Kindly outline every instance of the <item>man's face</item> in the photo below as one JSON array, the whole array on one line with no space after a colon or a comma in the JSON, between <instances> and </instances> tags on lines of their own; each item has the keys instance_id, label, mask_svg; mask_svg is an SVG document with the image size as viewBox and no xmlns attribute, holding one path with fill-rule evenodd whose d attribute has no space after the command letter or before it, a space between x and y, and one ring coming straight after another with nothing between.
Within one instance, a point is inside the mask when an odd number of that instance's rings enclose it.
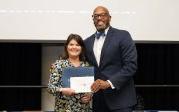
<instances>
[{"instance_id":1,"label":"man's face","mask_svg":"<svg viewBox=\"0 0 179 112\"><path fill-rule=\"evenodd\" d=\"M110 24L111 16L110 16L108 11L106 11L108 10L102 7L97 7L94 11L93 15L92 15L95 27L96 27L97 31L104 31Z\"/></svg>"}]
</instances>

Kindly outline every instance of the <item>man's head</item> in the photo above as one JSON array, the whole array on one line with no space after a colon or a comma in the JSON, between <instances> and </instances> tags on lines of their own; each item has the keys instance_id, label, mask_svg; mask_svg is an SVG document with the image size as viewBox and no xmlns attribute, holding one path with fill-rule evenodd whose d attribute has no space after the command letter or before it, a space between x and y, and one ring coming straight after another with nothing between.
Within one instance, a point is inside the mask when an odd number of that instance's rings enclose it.
<instances>
[{"instance_id":1,"label":"man's head","mask_svg":"<svg viewBox=\"0 0 179 112\"><path fill-rule=\"evenodd\" d=\"M111 17L109 13L108 9L102 6L99 6L95 8L92 16L93 18L94 24L98 32L99 31L100 32L105 30L110 24Z\"/></svg>"}]
</instances>

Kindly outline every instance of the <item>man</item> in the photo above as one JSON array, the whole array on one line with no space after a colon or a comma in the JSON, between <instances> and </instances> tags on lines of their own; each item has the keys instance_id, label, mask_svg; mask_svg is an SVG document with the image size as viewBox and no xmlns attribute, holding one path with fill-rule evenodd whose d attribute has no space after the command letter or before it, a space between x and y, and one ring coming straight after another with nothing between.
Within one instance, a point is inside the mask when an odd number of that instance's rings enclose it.
<instances>
[{"instance_id":1,"label":"man","mask_svg":"<svg viewBox=\"0 0 179 112\"><path fill-rule=\"evenodd\" d=\"M94 65L95 69L95 82L92 84L91 89L94 93L93 98L93 111L96 112L130 112L132 111L132 107L136 104L136 97L134 85L133 76L137 68L137 54L135 45L130 35L127 31L123 30L119 30L114 28L110 26L111 17L109 12L108 9L102 6L99 6L95 8L95 9L92 16L93 18L94 24L96 28L96 33L92 35L88 38L85 40L86 52L87 60L88 60L90 64Z\"/></svg>"}]
</instances>

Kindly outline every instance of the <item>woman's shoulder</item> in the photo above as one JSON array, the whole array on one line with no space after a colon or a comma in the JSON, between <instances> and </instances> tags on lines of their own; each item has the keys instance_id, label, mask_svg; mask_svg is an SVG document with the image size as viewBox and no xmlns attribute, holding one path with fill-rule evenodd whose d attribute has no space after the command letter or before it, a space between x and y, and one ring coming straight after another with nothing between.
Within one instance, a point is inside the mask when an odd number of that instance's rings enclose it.
<instances>
[{"instance_id":1,"label":"woman's shoulder","mask_svg":"<svg viewBox=\"0 0 179 112\"><path fill-rule=\"evenodd\" d=\"M62 59L58 59L60 60L56 60L53 64L52 62L52 66L54 66L58 68L60 67L60 68L67 64L68 62L68 60Z\"/></svg>"},{"instance_id":2,"label":"woman's shoulder","mask_svg":"<svg viewBox=\"0 0 179 112\"><path fill-rule=\"evenodd\" d=\"M59 59L57 60L53 63L58 64L67 63L69 61L65 59Z\"/></svg>"}]
</instances>

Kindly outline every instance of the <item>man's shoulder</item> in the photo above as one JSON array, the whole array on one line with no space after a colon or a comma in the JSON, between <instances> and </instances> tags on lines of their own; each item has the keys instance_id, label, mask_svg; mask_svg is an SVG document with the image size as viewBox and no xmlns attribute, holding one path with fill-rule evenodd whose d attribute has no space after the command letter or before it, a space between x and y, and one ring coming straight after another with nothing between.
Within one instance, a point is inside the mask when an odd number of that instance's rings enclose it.
<instances>
[{"instance_id":1,"label":"man's shoulder","mask_svg":"<svg viewBox=\"0 0 179 112\"><path fill-rule=\"evenodd\" d=\"M120 33L130 33L126 30L117 28L111 27L110 29L115 32Z\"/></svg>"},{"instance_id":2,"label":"man's shoulder","mask_svg":"<svg viewBox=\"0 0 179 112\"><path fill-rule=\"evenodd\" d=\"M94 37L94 34L91 35L84 40L86 42L90 40L90 39Z\"/></svg>"},{"instance_id":3,"label":"man's shoulder","mask_svg":"<svg viewBox=\"0 0 179 112\"><path fill-rule=\"evenodd\" d=\"M132 39L131 34L126 30L123 29L111 28L111 34L113 34L115 38L115 40L118 39L123 41L124 42L133 40ZM116 38L117 37L119 38Z\"/></svg>"}]
</instances>

